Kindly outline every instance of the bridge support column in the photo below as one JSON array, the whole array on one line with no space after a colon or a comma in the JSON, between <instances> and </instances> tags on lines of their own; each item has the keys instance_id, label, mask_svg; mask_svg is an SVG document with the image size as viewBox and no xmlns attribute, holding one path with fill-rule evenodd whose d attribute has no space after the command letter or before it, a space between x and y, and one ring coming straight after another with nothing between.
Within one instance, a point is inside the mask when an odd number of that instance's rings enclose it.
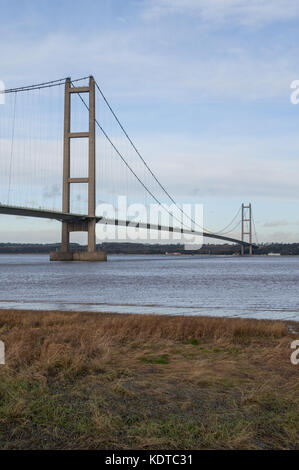
<instances>
[{"instance_id":1,"label":"bridge support column","mask_svg":"<svg viewBox=\"0 0 299 470\"><path fill-rule=\"evenodd\" d=\"M96 224L95 220L93 220L88 223L88 252L92 252L96 251Z\"/></svg>"},{"instance_id":2,"label":"bridge support column","mask_svg":"<svg viewBox=\"0 0 299 470\"><path fill-rule=\"evenodd\" d=\"M62 222L62 233L61 248L61 252L65 253L68 252L69 252L69 238L68 223L64 222Z\"/></svg>"},{"instance_id":3,"label":"bridge support column","mask_svg":"<svg viewBox=\"0 0 299 470\"><path fill-rule=\"evenodd\" d=\"M62 222L61 252L50 252L50 260L57 261L106 261L107 257L105 252L96 250L96 218L95 214L96 194L95 175L96 171L95 126L95 82L92 76L89 79L89 86L85 87L73 87L70 78L66 79L65 88L64 119L64 140L63 163L63 180L62 211L65 213L70 213L70 184L88 183L88 216L85 223L80 223ZM70 164L71 160L70 143L72 138L88 138L88 178L71 178L70 171ZM88 132L71 132L71 95L74 93L85 93L89 95L89 101L88 105L89 111L89 128ZM88 231L88 250L85 252L81 251L75 252L70 252L70 232L75 231Z\"/></svg>"}]
</instances>

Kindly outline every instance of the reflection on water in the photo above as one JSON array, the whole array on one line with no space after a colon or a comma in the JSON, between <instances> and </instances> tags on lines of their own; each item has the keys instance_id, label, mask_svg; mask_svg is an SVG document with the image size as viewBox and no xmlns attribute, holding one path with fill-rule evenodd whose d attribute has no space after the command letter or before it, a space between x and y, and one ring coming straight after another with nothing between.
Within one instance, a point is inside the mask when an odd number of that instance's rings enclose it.
<instances>
[{"instance_id":1,"label":"reflection on water","mask_svg":"<svg viewBox=\"0 0 299 470\"><path fill-rule=\"evenodd\" d=\"M0 255L0 308L91 311L96 312L143 313L250 317L255 318L299 320L299 257L254 257L250 258L226 257L124 256L110 256L108 263L89 263L77 262L67 263L48 262L48 255Z\"/></svg>"}]
</instances>

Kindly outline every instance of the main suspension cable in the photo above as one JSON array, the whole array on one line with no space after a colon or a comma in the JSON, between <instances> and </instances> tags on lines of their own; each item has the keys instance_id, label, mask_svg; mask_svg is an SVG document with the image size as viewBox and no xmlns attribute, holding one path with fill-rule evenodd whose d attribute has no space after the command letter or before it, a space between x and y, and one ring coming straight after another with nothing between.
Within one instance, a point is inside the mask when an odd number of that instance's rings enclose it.
<instances>
[{"instance_id":1,"label":"main suspension cable","mask_svg":"<svg viewBox=\"0 0 299 470\"><path fill-rule=\"evenodd\" d=\"M237 218L240 213L242 207L241 205L239 209L229 224L221 230L214 233L217 234L223 234L230 233L233 229L234 231L235 227L239 225L240 224L240 220L238 223L234 228L228 231L226 231L234 222L236 218Z\"/></svg>"},{"instance_id":2,"label":"main suspension cable","mask_svg":"<svg viewBox=\"0 0 299 470\"><path fill-rule=\"evenodd\" d=\"M22 87L14 88L9 89L0 91L0 93L4 94L11 93L15 93L19 92L36 90L58 86L64 85L67 78L62 78L60 79L54 80L37 84L30 85ZM88 77L84 77L78 79L72 80L72 82L76 82L84 80L90 78Z\"/></svg>"},{"instance_id":3,"label":"main suspension cable","mask_svg":"<svg viewBox=\"0 0 299 470\"><path fill-rule=\"evenodd\" d=\"M102 90L96 81L95 82L96 86L104 101L114 117L119 126L130 143L134 150L149 172L162 190L174 205L178 208L182 215L188 218L194 225L198 227L203 231L217 234L226 233L230 233L224 231L232 225L234 221L240 212L241 208L239 210L230 223L224 228L217 232L213 232L205 228L198 223L194 221L194 219L184 212L182 208L178 205L176 201L165 188L151 169L137 148L120 121Z\"/></svg>"}]
</instances>

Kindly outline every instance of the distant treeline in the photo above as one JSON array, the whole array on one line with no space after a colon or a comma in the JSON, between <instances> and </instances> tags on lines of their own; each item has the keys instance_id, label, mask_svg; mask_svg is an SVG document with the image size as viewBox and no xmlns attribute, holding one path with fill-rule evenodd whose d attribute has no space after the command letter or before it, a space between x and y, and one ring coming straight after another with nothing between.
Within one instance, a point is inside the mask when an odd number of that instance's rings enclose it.
<instances>
[{"instance_id":1,"label":"distant treeline","mask_svg":"<svg viewBox=\"0 0 299 470\"><path fill-rule=\"evenodd\" d=\"M240 254L240 246L229 244L204 244L200 250L190 251L185 251L184 246L176 244L153 244L112 242L110 243L104 243L97 245L97 249L105 250L109 254L169 254L178 253L183 254L222 255L236 255ZM60 250L60 244L31 244L9 243L0 243L0 253L48 253L52 251ZM260 245L254 249L254 254L259 255L264 255L270 253L278 253L282 255L299 255L299 243L286 244L280 243L269 243ZM80 250L84 250L87 248L81 244L71 243L71 251Z\"/></svg>"}]
</instances>

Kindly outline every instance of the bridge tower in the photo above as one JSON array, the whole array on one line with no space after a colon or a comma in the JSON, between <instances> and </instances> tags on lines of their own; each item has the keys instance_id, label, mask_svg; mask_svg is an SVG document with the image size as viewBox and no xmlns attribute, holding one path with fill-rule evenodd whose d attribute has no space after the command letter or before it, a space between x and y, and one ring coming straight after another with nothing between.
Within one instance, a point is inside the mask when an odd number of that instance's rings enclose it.
<instances>
[{"instance_id":1,"label":"bridge tower","mask_svg":"<svg viewBox=\"0 0 299 470\"><path fill-rule=\"evenodd\" d=\"M65 89L64 114L64 137L63 160L63 179L62 202L62 212L66 213L70 213L70 190L71 184L78 184L83 183L88 184L88 217L83 221L75 221L62 222L61 252L50 252L50 260L67 261L106 261L107 257L105 252L96 250L96 217L95 213L96 195L95 167L96 163L95 113L95 80L91 75L88 86L73 87L70 78L66 78ZM83 177L71 178L70 174L71 160L71 139L76 138L84 138L88 139L88 177ZM89 115L89 127L88 132L71 132L71 95L76 93L89 95L88 105ZM70 232L83 231L88 232L88 251L70 252Z\"/></svg>"},{"instance_id":2,"label":"bridge tower","mask_svg":"<svg viewBox=\"0 0 299 470\"><path fill-rule=\"evenodd\" d=\"M241 215L242 219L241 224L241 240L249 243L249 250L248 254L252 257L252 212L251 203L247 204L246 206L243 202L242 204L242 208ZM245 255L245 247L243 244L241 247L241 255Z\"/></svg>"}]
</instances>

